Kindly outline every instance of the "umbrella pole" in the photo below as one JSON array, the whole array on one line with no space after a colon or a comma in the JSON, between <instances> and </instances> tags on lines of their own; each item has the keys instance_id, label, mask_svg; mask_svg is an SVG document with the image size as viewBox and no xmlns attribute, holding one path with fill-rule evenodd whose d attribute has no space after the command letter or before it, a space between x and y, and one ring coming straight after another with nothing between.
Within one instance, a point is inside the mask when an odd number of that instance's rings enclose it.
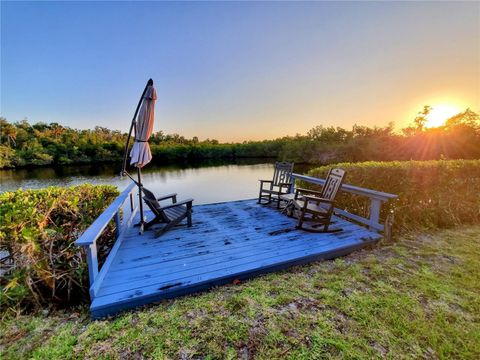
<instances>
[{"instance_id":1,"label":"umbrella pole","mask_svg":"<svg viewBox=\"0 0 480 360\"><path fill-rule=\"evenodd\" d=\"M143 206L142 191L143 183L142 185L141 172L141 168L137 168L138 183L139 193L139 200L140 220L140 228L139 233L143 235L145 221L144 218Z\"/></svg>"}]
</instances>

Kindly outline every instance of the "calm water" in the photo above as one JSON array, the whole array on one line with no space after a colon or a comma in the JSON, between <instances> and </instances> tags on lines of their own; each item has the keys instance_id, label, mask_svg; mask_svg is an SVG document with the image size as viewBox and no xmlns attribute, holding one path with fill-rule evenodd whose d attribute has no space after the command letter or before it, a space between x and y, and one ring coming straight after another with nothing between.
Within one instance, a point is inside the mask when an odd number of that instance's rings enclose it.
<instances>
[{"instance_id":1,"label":"calm water","mask_svg":"<svg viewBox=\"0 0 480 360\"><path fill-rule=\"evenodd\" d=\"M179 199L191 197L195 199L195 204L199 204L253 198L258 195L259 179L271 179L273 170L273 164L252 160L247 163L224 165L205 165L193 167L185 166L157 166L149 164L143 171L143 180L145 187L160 195L173 192L179 193ZM70 166L62 168L44 168L9 170L0 171L0 192L15 190L19 188L41 188L49 186L70 186L84 183L101 184L111 184L117 186L120 190L126 187L130 182L129 178L120 179L119 173L120 169L119 165L106 164L91 166ZM295 172L303 173L306 168L295 165Z\"/></svg>"}]
</instances>

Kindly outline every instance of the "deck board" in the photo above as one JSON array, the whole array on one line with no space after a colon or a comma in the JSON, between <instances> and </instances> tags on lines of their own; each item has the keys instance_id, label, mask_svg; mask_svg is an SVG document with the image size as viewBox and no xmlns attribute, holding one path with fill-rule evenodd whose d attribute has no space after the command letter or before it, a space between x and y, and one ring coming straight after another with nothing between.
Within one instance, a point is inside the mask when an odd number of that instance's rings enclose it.
<instances>
[{"instance_id":1,"label":"deck board","mask_svg":"<svg viewBox=\"0 0 480 360\"><path fill-rule=\"evenodd\" d=\"M152 231L147 231L142 235L138 235L138 228L131 227L122 234L121 244L117 251L92 303L91 310L93 317L101 317L143 304L183 295L207 289L213 286L228 283L235 279L246 279L256 275L322 259L328 259L341 256L379 240L382 235L340 218L335 218L334 227L341 227L344 231L325 234L311 233L294 229L296 221L281 214L278 210L265 206L257 205L253 199L223 203L194 206L193 225L190 229L185 226L178 227L155 239Z\"/></svg>"}]
</instances>

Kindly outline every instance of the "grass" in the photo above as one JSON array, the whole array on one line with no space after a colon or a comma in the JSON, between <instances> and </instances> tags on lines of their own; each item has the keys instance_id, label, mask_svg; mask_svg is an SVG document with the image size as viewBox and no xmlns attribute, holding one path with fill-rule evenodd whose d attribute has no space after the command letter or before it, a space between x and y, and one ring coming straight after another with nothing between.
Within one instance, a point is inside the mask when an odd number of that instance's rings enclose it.
<instances>
[{"instance_id":1,"label":"grass","mask_svg":"<svg viewBox=\"0 0 480 360\"><path fill-rule=\"evenodd\" d=\"M395 243L361 251L341 259L319 263L257 278L239 285L226 286L201 294L164 302L101 321L90 321L87 308L4 319L0 327L0 359L30 358L49 359L89 358L96 359L149 358L263 359L382 358L446 358L478 359L480 355L480 278L478 267L480 259L480 225L464 229L454 229L402 238Z\"/></svg>"}]
</instances>

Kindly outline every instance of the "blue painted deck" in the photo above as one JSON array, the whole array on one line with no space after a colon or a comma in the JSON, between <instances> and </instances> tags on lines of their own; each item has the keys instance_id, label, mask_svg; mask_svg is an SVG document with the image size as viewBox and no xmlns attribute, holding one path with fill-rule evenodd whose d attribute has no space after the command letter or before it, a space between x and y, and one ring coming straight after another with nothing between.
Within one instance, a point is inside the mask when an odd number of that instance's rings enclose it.
<instances>
[{"instance_id":1,"label":"blue painted deck","mask_svg":"<svg viewBox=\"0 0 480 360\"><path fill-rule=\"evenodd\" d=\"M96 318L114 314L120 311L153 302L196 292L231 282L235 279L243 280L257 275L323 259L329 259L345 255L380 239L381 235L366 228L336 217L334 227L342 227L343 231L335 233L321 234L295 230L296 220L281 214L278 210L265 206L257 205L255 199L231 202L194 206L192 227L181 226L155 239L152 231L147 231L142 235L138 235L138 228L130 227L117 238L118 248L105 275L91 306L92 317ZM147 218L151 218L151 214L147 213Z\"/></svg>"}]
</instances>

